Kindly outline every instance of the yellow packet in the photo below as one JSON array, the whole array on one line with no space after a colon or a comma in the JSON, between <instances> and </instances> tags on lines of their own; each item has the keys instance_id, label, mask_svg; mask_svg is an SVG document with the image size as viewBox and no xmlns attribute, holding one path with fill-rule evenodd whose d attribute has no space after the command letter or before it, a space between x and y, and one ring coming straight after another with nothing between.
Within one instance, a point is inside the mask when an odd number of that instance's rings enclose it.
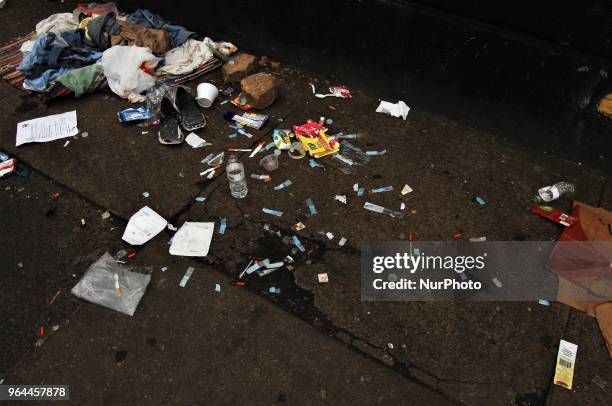
<instances>
[{"instance_id":1,"label":"yellow packet","mask_svg":"<svg viewBox=\"0 0 612 406\"><path fill-rule=\"evenodd\" d=\"M298 135L298 139L301 141L305 151L309 153L312 156L316 158L322 157L339 151L339 144L336 142L332 144L326 134L321 130L318 135L314 138Z\"/></svg>"},{"instance_id":2,"label":"yellow packet","mask_svg":"<svg viewBox=\"0 0 612 406\"><path fill-rule=\"evenodd\" d=\"M563 340L561 340L559 348L554 379L554 383L567 389L572 389L574 371L577 349L577 345Z\"/></svg>"}]
</instances>

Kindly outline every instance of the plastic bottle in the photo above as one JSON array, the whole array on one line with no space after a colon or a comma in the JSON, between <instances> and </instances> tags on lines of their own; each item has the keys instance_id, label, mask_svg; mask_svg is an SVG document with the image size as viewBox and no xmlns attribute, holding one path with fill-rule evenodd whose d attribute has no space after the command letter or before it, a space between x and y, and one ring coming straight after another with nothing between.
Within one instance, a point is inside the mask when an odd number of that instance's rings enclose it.
<instances>
[{"instance_id":1,"label":"plastic bottle","mask_svg":"<svg viewBox=\"0 0 612 406\"><path fill-rule=\"evenodd\" d=\"M248 190L245 172L243 164L238 161L235 155L231 155L228 159L226 170L229 185L231 194L233 198L240 199L244 198L247 194Z\"/></svg>"},{"instance_id":2,"label":"plastic bottle","mask_svg":"<svg viewBox=\"0 0 612 406\"><path fill-rule=\"evenodd\" d=\"M571 194L575 192L575 185L567 182L558 182L551 186L547 186L542 188L538 190L538 194L535 196L534 201L539 203L542 202L549 202L558 199L562 195L567 194Z\"/></svg>"}]
</instances>

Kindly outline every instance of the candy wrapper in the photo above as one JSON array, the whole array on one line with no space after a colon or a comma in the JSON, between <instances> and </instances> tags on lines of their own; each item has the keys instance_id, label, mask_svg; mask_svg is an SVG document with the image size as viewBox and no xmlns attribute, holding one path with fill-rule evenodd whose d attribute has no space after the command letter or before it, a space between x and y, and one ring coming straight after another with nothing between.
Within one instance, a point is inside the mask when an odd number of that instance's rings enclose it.
<instances>
[{"instance_id":1,"label":"candy wrapper","mask_svg":"<svg viewBox=\"0 0 612 406\"><path fill-rule=\"evenodd\" d=\"M274 144L278 149L283 150L289 150L291 146L291 133L287 130L281 130L275 129L273 134L273 138Z\"/></svg>"},{"instance_id":2,"label":"candy wrapper","mask_svg":"<svg viewBox=\"0 0 612 406\"><path fill-rule=\"evenodd\" d=\"M533 206L531 209L532 212L538 214L543 217L567 227L569 227L576 222L576 218L562 212L561 210L547 206Z\"/></svg>"},{"instance_id":3,"label":"candy wrapper","mask_svg":"<svg viewBox=\"0 0 612 406\"><path fill-rule=\"evenodd\" d=\"M338 86L334 87L330 87L329 89L330 93L336 97L343 98L352 98L352 96L350 90L345 86Z\"/></svg>"},{"instance_id":4,"label":"candy wrapper","mask_svg":"<svg viewBox=\"0 0 612 406\"><path fill-rule=\"evenodd\" d=\"M252 107L248 104L245 96L241 94L235 98L231 100L232 105L233 104L240 109L246 111L251 109Z\"/></svg>"}]
</instances>

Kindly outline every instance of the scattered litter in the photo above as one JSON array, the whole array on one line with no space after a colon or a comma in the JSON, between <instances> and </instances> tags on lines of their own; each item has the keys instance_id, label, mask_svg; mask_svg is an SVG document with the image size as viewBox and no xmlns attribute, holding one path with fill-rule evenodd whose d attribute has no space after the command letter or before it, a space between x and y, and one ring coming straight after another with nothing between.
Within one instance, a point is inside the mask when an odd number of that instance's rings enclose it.
<instances>
[{"instance_id":1,"label":"scattered litter","mask_svg":"<svg viewBox=\"0 0 612 406\"><path fill-rule=\"evenodd\" d=\"M292 181L290 180L286 180L286 181L274 187L274 191L275 189L276 191L284 189L292 185Z\"/></svg>"},{"instance_id":2,"label":"scattered litter","mask_svg":"<svg viewBox=\"0 0 612 406\"><path fill-rule=\"evenodd\" d=\"M77 127L77 116L75 110L70 112L43 117L18 123L17 127L16 144L17 147L25 143L38 142L47 142L63 138L71 137L76 135L80 132Z\"/></svg>"},{"instance_id":3,"label":"scattered litter","mask_svg":"<svg viewBox=\"0 0 612 406\"><path fill-rule=\"evenodd\" d=\"M227 136L229 137L227 138L232 139L237 137L237 133L232 133Z\"/></svg>"},{"instance_id":4,"label":"scattered litter","mask_svg":"<svg viewBox=\"0 0 612 406\"><path fill-rule=\"evenodd\" d=\"M207 156L200 161L201 163L206 164L212 159L214 155L213 153L209 153Z\"/></svg>"},{"instance_id":5,"label":"scattered litter","mask_svg":"<svg viewBox=\"0 0 612 406\"><path fill-rule=\"evenodd\" d=\"M538 302L541 305L546 306L550 306L550 302L548 300L544 299L539 299Z\"/></svg>"},{"instance_id":6,"label":"scattered litter","mask_svg":"<svg viewBox=\"0 0 612 406\"><path fill-rule=\"evenodd\" d=\"M347 203L347 199L346 195L336 195L334 198L334 200L336 200L346 205Z\"/></svg>"},{"instance_id":7,"label":"scattered litter","mask_svg":"<svg viewBox=\"0 0 612 406\"><path fill-rule=\"evenodd\" d=\"M567 182L558 182L551 186L547 186L539 189L537 194L533 200L538 203L543 202L550 202L555 200L559 198L560 196L568 194L569 195L574 194L576 189L575 185Z\"/></svg>"},{"instance_id":8,"label":"scattered litter","mask_svg":"<svg viewBox=\"0 0 612 406\"><path fill-rule=\"evenodd\" d=\"M57 201L61 195L61 193L59 192L52 192L50 195L51 199Z\"/></svg>"},{"instance_id":9,"label":"scattered litter","mask_svg":"<svg viewBox=\"0 0 612 406\"><path fill-rule=\"evenodd\" d=\"M382 113L390 115L394 117L402 117L405 121L411 108L407 106L405 102L399 101L395 104L385 101L381 101L379 105L376 109L376 113Z\"/></svg>"},{"instance_id":10,"label":"scattered litter","mask_svg":"<svg viewBox=\"0 0 612 406\"><path fill-rule=\"evenodd\" d=\"M298 141L291 143L288 153L289 157L293 159L301 159L305 157L306 156L306 152L305 152L303 143L299 141Z\"/></svg>"},{"instance_id":11,"label":"scattered litter","mask_svg":"<svg viewBox=\"0 0 612 406\"><path fill-rule=\"evenodd\" d=\"M333 240L334 236L334 234L330 232L327 232L326 235L329 240Z\"/></svg>"},{"instance_id":12,"label":"scattered litter","mask_svg":"<svg viewBox=\"0 0 612 406\"><path fill-rule=\"evenodd\" d=\"M179 286L184 288L188 282L192 275L195 269L196 268L190 267L186 270L186 271L179 284Z\"/></svg>"},{"instance_id":13,"label":"scattered litter","mask_svg":"<svg viewBox=\"0 0 612 406\"><path fill-rule=\"evenodd\" d=\"M356 182L353 186L353 190L356 192L357 192L359 188L359 184L357 183Z\"/></svg>"},{"instance_id":14,"label":"scattered litter","mask_svg":"<svg viewBox=\"0 0 612 406\"><path fill-rule=\"evenodd\" d=\"M249 139L253 137L253 135L243 129L238 129L238 133L239 133L245 136Z\"/></svg>"},{"instance_id":15,"label":"scattered litter","mask_svg":"<svg viewBox=\"0 0 612 406\"><path fill-rule=\"evenodd\" d=\"M205 202L206 198L207 197L203 197L199 196L195 198L196 201L200 203L201 203Z\"/></svg>"},{"instance_id":16,"label":"scattered litter","mask_svg":"<svg viewBox=\"0 0 612 406\"><path fill-rule=\"evenodd\" d=\"M537 214L552 221L560 224L564 226L569 227L575 223L576 218L564 213L558 209L547 206L533 206L531 209L532 212Z\"/></svg>"},{"instance_id":17,"label":"scattered litter","mask_svg":"<svg viewBox=\"0 0 612 406\"><path fill-rule=\"evenodd\" d=\"M212 144L203 139L194 133L192 132L187 135L185 139L185 141L193 148L201 148L206 146L213 145Z\"/></svg>"},{"instance_id":18,"label":"scattered litter","mask_svg":"<svg viewBox=\"0 0 612 406\"><path fill-rule=\"evenodd\" d=\"M270 154L265 156L260 160L259 164L264 167L265 171L272 172L278 169L279 163L278 156L279 156L281 152L280 150L276 150L274 154Z\"/></svg>"},{"instance_id":19,"label":"scattered litter","mask_svg":"<svg viewBox=\"0 0 612 406\"><path fill-rule=\"evenodd\" d=\"M220 165L223 163L224 157L224 152L222 152L212 158L206 162L209 166L215 166Z\"/></svg>"},{"instance_id":20,"label":"scattered litter","mask_svg":"<svg viewBox=\"0 0 612 406\"><path fill-rule=\"evenodd\" d=\"M70 140L67 140L63 146L63 148L65 148L70 144Z\"/></svg>"},{"instance_id":21,"label":"scattered litter","mask_svg":"<svg viewBox=\"0 0 612 406\"><path fill-rule=\"evenodd\" d=\"M493 278L492 280L494 284L495 284L497 288L501 288L503 286L501 282L496 278Z\"/></svg>"},{"instance_id":22,"label":"scattered litter","mask_svg":"<svg viewBox=\"0 0 612 406\"><path fill-rule=\"evenodd\" d=\"M401 211L405 210L406 206L405 203L402 202L400 206L400 210L403 210Z\"/></svg>"},{"instance_id":23,"label":"scattered litter","mask_svg":"<svg viewBox=\"0 0 612 406\"><path fill-rule=\"evenodd\" d=\"M394 218L403 218L403 213L391 210L375 204L369 203L371 202L367 202L364 204L364 208L371 211L383 214L386 214Z\"/></svg>"},{"instance_id":24,"label":"scattered litter","mask_svg":"<svg viewBox=\"0 0 612 406\"><path fill-rule=\"evenodd\" d=\"M127 123L138 122L148 120L154 117L153 113L144 105L137 108L129 108L118 113L117 114L120 123Z\"/></svg>"},{"instance_id":25,"label":"scattered litter","mask_svg":"<svg viewBox=\"0 0 612 406\"><path fill-rule=\"evenodd\" d=\"M401 195L405 195L410 193L414 191L413 190L408 184L405 184L403 188L402 187Z\"/></svg>"},{"instance_id":26,"label":"scattered litter","mask_svg":"<svg viewBox=\"0 0 612 406\"><path fill-rule=\"evenodd\" d=\"M322 274L318 274L318 282L321 283L328 283L329 281L328 274L326 273L320 273Z\"/></svg>"},{"instance_id":27,"label":"scattered litter","mask_svg":"<svg viewBox=\"0 0 612 406\"><path fill-rule=\"evenodd\" d=\"M111 217L111 213L108 211L106 211L101 214L102 221L103 220L105 220Z\"/></svg>"},{"instance_id":28,"label":"scattered litter","mask_svg":"<svg viewBox=\"0 0 612 406\"><path fill-rule=\"evenodd\" d=\"M150 193L148 192L143 192L142 195L144 198L148 198L150 195Z\"/></svg>"},{"instance_id":29,"label":"scattered litter","mask_svg":"<svg viewBox=\"0 0 612 406\"><path fill-rule=\"evenodd\" d=\"M486 205L487 204L485 200L482 198L478 196L475 196L474 199L478 204L482 206L482 205Z\"/></svg>"},{"instance_id":30,"label":"scattered litter","mask_svg":"<svg viewBox=\"0 0 612 406\"><path fill-rule=\"evenodd\" d=\"M241 126L246 126L255 129L259 129L263 128L268 121L269 116L261 114L249 113L244 113L240 115L230 112L224 114L224 119L228 121L232 121L236 123Z\"/></svg>"},{"instance_id":31,"label":"scattered litter","mask_svg":"<svg viewBox=\"0 0 612 406\"><path fill-rule=\"evenodd\" d=\"M228 151L233 152L250 152L253 150L251 149L245 149L235 148L231 148L229 149L228 150Z\"/></svg>"},{"instance_id":32,"label":"scattered litter","mask_svg":"<svg viewBox=\"0 0 612 406\"><path fill-rule=\"evenodd\" d=\"M363 196L365 192L365 188L363 187L362 187L358 189L357 194L358 197L362 197Z\"/></svg>"},{"instance_id":33,"label":"scattered litter","mask_svg":"<svg viewBox=\"0 0 612 406\"><path fill-rule=\"evenodd\" d=\"M338 244L341 248L342 247L346 244L347 240L347 239L343 237L339 240Z\"/></svg>"},{"instance_id":34,"label":"scattered litter","mask_svg":"<svg viewBox=\"0 0 612 406\"><path fill-rule=\"evenodd\" d=\"M219 234L224 235L226 230L227 224L226 218L224 218L220 220Z\"/></svg>"},{"instance_id":35,"label":"scattered litter","mask_svg":"<svg viewBox=\"0 0 612 406\"><path fill-rule=\"evenodd\" d=\"M386 187L382 187L374 189L371 190L371 193L381 193L385 192L392 191L394 190L393 186L388 186Z\"/></svg>"},{"instance_id":36,"label":"scattered litter","mask_svg":"<svg viewBox=\"0 0 612 406\"><path fill-rule=\"evenodd\" d=\"M318 214L316 208L314 204L310 198L306 199L306 201L308 208L311 216Z\"/></svg>"},{"instance_id":37,"label":"scattered litter","mask_svg":"<svg viewBox=\"0 0 612 406\"><path fill-rule=\"evenodd\" d=\"M167 225L167 221L154 211L147 206L145 206L133 215L131 217L123 234L122 239L132 245L141 245L145 243L161 232Z\"/></svg>"},{"instance_id":38,"label":"scattered litter","mask_svg":"<svg viewBox=\"0 0 612 406\"><path fill-rule=\"evenodd\" d=\"M295 245L301 252L305 252L306 251L300 240L297 236L294 235L292 238L293 241Z\"/></svg>"},{"instance_id":39,"label":"scattered litter","mask_svg":"<svg viewBox=\"0 0 612 406\"><path fill-rule=\"evenodd\" d=\"M146 290L151 278L149 274L131 271L126 267L117 263L113 257L107 252L88 268L84 275L76 285L72 288L71 293L79 298L98 305L132 316ZM118 288L120 295L116 294Z\"/></svg>"},{"instance_id":40,"label":"scattered litter","mask_svg":"<svg viewBox=\"0 0 612 406\"><path fill-rule=\"evenodd\" d=\"M365 154L369 156L381 156L385 154L386 154L387 151L385 150L381 150L383 151L365 151Z\"/></svg>"},{"instance_id":41,"label":"scattered litter","mask_svg":"<svg viewBox=\"0 0 612 406\"><path fill-rule=\"evenodd\" d=\"M268 175L251 174L250 178L261 180L271 180L271 177Z\"/></svg>"},{"instance_id":42,"label":"scattered litter","mask_svg":"<svg viewBox=\"0 0 612 406\"><path fill-rule=\"evenodd\" d=\"M160 271L162 272L166 272L168 269L168 267L164 266L162 267L161 267Z\"/></svg>"},{"instance_id":43,"label":"scattered litter","mask_svg":"<svg viewBox=\"0 0 612 406\"><path fill-rule=\"evenodd\" d=\"M471 242L483 242L487 241L487 237L486 236L483 236L479 237L473 237L468 240Z\"/></svg>"},{"instance_id":44,"label":"scattered litter","mask_svg":"<svg viewBox=\"0 0 612 406\"><path fill-rule=\"evenodd\" d=\"M306 228L306 226L301 222L296 223L293 227L296 231L300 231Z\"/></svg>"},{"instance_id":45,"label":"scattered litter","mask_svg":"<svg viewBox=\"0 0 612 406\"><path fill-rule=\"evenodd\" d=\"M16 168L17 161L15 158L11 158L9 155L4 153L0 151L0 178L10 173L15 172Z\"/></svg>"},{"instance_id":46,"label":"scattered litter","mask_svg":"<svg viewBox=\"0 0 612 406\"><path fill-rule=\"evenodd\" d=\"M171 255L195 257L204 257L208 254L213 233L214 227L214 222L185 222L173 237L169 252Z\"/></svg>"},{"instance_id":47,"label":"scattered litter","mask_svg":"<svg viewBox=\"0 0 612 406\"><path fill-rule=\"evenodd\" d=\"M221 285L219 283L215 283L213 287L213 291L219 293L217 292L221 292Z\"/></svg>"},{"instance_id":48,"label":"scattered litter","mask_svg":"<svg viewBox=\"0 0 612 406\"><path fill-rule=\"evenodd\" d=\"M249 156L249 158L251 158L255 156L262 148L264 145L265 141L261 141L251 153Z\"/></svg>"},{"instance_id":49,"label":"scattered litter","mask_svg":"<svg viewBox=\"0 0 612 406\"><path fill-rule=\"evenodd\" d=\"M281 217L283 214L283 212L274 210L273 209L263 208L262 209L262 210L264 213L279 217Z\"/></svg>"},{"instance_id":50,"label":"scattered litter","mask_svg":"<svg viewBox=\"0 0 612 406\"><path fill-rule=\"evenodd\" d=\"M170 223L168 223L167 226L168 230L173 231L174 231L174 232L178 230L179 229Z\"/></svg>"},{"instance_id":51,"label":"scattered litter","mask_svg":"<svg viewBox=\"0 0 612 406\"><path fill-rule=\"evenodd\" d=\"M313 159L309 159L309 164L311 168L323 168L321 169L326 170L325 166L322 165L318 163Z\"/></svg>"},{"instance_id":52,"label":"scattered litter","mask_svg":"<svg viewBox=\"0 0 612 406\"><path fill-rule=\"evenodd\" d=\"M269 293L272 294L280 294L280 292L281 292L279 288L274 287L270 287L268 290Z\"/></svg>"},{"instance_id":53,"label":"scattered litter","mask_svg":"<svg viewBox=\"0 0 612 406\"><path fill-rule=\"evenodd\" d=\"M577 345L564 340L560 340L554 379L553 382L557 385L561 386L567 389L572 389L574 370L578 346Z\"/></svg>"},{"instance_id":54,"label":"scattered litter","mask_svg":"<svg viewBox=\"0 0 612 406\"><path fill-rule=\"evenodd\" d=\"M215 170L220 166L216 166L211 168L210 168L202 172L200 172L200 176L203 176L208 174L210 176L211 172L214 175Z\"/></svg>"},{"instance_id":55,"label":"scattered litter","mask_svg":"<svg viewBox=\"0 0 612 406\"><path fill-rule=\"evenodd\" d=\"M350 90L345 85L341 86L329 87L329 94L320 94L316 92L314 84L309 83L312 89L313 95L318 98L334 97L343 98L352 98Z\"/></svg>"}]
</instances>

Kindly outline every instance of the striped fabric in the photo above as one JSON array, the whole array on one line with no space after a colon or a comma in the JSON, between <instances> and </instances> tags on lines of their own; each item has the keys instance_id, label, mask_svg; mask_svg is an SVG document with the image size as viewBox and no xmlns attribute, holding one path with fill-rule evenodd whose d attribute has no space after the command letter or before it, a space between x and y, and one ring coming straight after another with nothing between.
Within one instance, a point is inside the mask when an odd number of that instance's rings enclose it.
<instances>
[{"instance_id":1,"label":"striped fabric","mask_svg":"<svg viewBox=\"0 0 612 406\"><path fill-rule=\"evenodd\" d=\"M35 39L37 33L33 32L11 42L0 48L0 79L4 80L24 92L39 95L45 101L72 94L72 91L59 83L53 83L47 88L45 92L40 93L30 91L22 86L25 79L24 74L16 70L22 59L21 47L24 42ZM223 63L219 60L214 58L199 67L192 73L177 76L171 75L161 75L157 76L157 84L164 83L170 85L178 85L197 78L220 67ZM106 80L103 80L96 90L108 87Z\"/></svg>"}]
</instances>

